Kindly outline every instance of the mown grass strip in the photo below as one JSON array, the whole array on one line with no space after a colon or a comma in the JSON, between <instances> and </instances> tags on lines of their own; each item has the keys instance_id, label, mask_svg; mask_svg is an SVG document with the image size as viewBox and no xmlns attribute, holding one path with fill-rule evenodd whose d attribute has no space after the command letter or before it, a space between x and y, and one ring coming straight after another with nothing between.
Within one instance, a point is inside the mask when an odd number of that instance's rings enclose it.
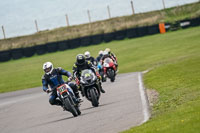
<instances>
[{"instance_id":1,"label":"mown grass strip","mask_svg":"<svg viewBox=\"0 0 200 133\"><path fill-rule=\"evenodd\" d=\"M199 55L200 47L200 26L195 28L187 29L160 35L156 35L134 39L129 39L122 41L115 41L105 44L98 45L86 47L81 47L77 49L68 50L61 52L52 53L40 56L34 56L29 58L25 58L18 60L13 60L8 62L0 63L0 92L5 92L23 89L39 86L41 86L41 77L43 73L42 66L44 62L49 61L53 62L54 66L56 67L60 66L67 70L71 71L76 55L80 53L83 53L87 50L89 50L93 56L97 56L98 50L103 50L107 47L111 48L111 49L118 57L120 73L132 72L137 71L142 71L147 69L152 68L165 64L182 60L186 58L190 58L190 56L194 56Z\"/></svg>"}]
</instances>

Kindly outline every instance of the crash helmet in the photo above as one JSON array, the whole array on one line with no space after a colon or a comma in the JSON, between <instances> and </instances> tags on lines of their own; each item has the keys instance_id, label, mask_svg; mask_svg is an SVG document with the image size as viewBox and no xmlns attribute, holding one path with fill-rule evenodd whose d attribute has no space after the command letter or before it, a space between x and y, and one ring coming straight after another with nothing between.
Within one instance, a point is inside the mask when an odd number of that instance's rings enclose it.
<instances>
[{"instance_id":1,"label":"crash helmet","mask_svg":"<svg viewBox=\"0 0 200 133\"><path fill-rule=\"evenodd\" d=\"M99 52L99 55L103 55L103 51L101 49Z\"/></svg>"},{"instance_id":2,"label":"crash helmet","mask_svg":"<svg viewBox=\"0 0 200 133\"><path fill-rule=\"evenodd\" d=\"M90 52L88 51L87 50L84 54L86 59L90 58Z\"/></svg>"},{"instance_id":3,"label":"crash helmet","mask_svg":"<svg viewBox=\"0 0 200 133\"><path fill-rule=\"evenodd\" d=\"M106 48L105 51L109 52L108 53L109 55L111 51L110 48Z\"/></svg>"},{"instance_id":4,"label":"crash helmet","mask_svg":"<svg viewBox=\"0 0 200 133\"><path fill-rule=\"evenodd\" d=\"M108 55L108 51L103 51L103 55L106 56L104 55Z\"/></svg>"},{"instance_id":5,"label":"crash helmet","mask_svg":"<svg viewBox=\"0 0 200 133\"><path fill-rule=\"evenodd\" d=\"M53 64L50 62L46 62L43 64L43 68L44 72L48 75L51 74L54 68L53 69Z\"/></svg>"},{"instance_id":6,"label":"crash helmet","mask_svg":"<svg viewBox=\"0 0 200 133\"><path fill-rule=\"evenodd\" d=\"M85 58L83 54L78 54L76 58L76 61L78 65L83 65L85 62Z\"/></svg>"}]
</instances>

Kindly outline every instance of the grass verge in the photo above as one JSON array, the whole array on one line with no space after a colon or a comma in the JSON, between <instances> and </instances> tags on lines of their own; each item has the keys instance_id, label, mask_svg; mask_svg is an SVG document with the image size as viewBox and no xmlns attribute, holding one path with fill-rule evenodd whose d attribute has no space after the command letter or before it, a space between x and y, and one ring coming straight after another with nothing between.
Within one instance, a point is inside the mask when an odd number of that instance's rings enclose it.
<instances>
[{"instance_id":1,"label":"grass verge","mask_svg":"<svg viewBox=\"0 0 200 133\"><path fill-rule=\"evenodd\" d=\"M156 89L160 93L159 97L159 101L154 105L152 113L152 118L147 122L143 125L126 131L124 133L155 133L155 132L162 133L175 133L179 132L188 133L198 133L200 129L199 123L200 121L200 69L199 71L200 65L200 54L195 56L188 57L174 63L163 65L151 71L145 75L144 80L146 87Z\"/></svg>"}]
</instances>

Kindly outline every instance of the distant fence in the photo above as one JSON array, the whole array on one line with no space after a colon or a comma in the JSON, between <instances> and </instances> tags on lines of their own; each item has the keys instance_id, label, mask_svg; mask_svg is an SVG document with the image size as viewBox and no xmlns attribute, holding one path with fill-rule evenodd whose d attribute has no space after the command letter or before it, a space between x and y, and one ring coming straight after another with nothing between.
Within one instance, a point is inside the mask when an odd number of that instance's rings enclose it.
<instances>
[{"instance_id":1,"label":"distant fence","mask_svg":"<svg viewBox=\"0 0 200 133\"><path fill-rule=\"evenodd\" d=\"M105 5L105 7L101 7L93 9L88 9L86 13L85 7L73 13L72 12L68 12L68 14L64 13L59 13L62 14L66 14L62 16L60 15L54 15L57 17L47 16L40 16L39 14L40 17L36 19L31 20L27 20L22 22L10 19L12 20L10 21L14 21L12 25L5 24L1 23L0 39L4 39L16 36L20 36L42 31L56 28L66 26L89 23L94 22L101 20L109 19L115 17L130 15L147 12L151 11L164 9L178 6L191 3L194 2L200 2L200 0L188 0L188 2L181 0L177 1L163 0L157 0L156 3L152 1L142 1L145 3L140 3L139 0L130 0L129 3L125 2L122 2L125 4L120 4L120 6L116 6L119 4ZM80 15L77 19L76 14ZM32 21L31 25L29 22ZM19 25L17 26L12 26L14 25ZM44 18L42 19L38 19L40 18Z\"/></svg>"},{"instance_id":2,"label":"distant fence","mask_svg":"<svg viewBox=\"0 0 200 133\"><path fill-rule=\"evenodd\" d=\"M23 57L30 57L34 55L35 54L40 55L53 52L66 50L69 49L73 49L78 47L99 44L103 42L109 42L113 40L122 40L126 38L133 38L156 34L160 33L158 24L150 26L137 27L121 30L109 33L93 35L84 37L67 40L49 43L35 46L31 47L14 49L0 52L0 62L8 61L11 59L15 59L13 60L19 59ZM166 31L171 31L180 29L184 29L189 27L200 26L200 17L198 18L190 19L179 21L173 24L170 24L166 23L165 26Z\"/></svg>"}]
</instances>

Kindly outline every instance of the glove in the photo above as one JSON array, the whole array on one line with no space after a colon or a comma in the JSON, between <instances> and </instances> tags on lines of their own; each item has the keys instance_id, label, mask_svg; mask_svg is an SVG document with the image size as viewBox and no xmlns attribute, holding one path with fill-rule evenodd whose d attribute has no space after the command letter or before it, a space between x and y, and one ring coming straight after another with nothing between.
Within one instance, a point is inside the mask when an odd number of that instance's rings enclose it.
<instances>
[{"instance_id":1,"label":"glove","mask_svg":"<svg viewBox=\"0 0 200 133\"><path fill-rule=\"evenodd\" d=\"M48 89L47 88L46 93L50 93L51 91L52 90Z\"/></svg>"},{"instance_id":2,"label":"glove","mask_svg":"<svg viewBox=\"0 0 200 133\"><path fill-rule=\"evenodd\" d=\"M68 79L68 81L72 81L73 77L71 75Z\"/></svg>"}]
</instances>

